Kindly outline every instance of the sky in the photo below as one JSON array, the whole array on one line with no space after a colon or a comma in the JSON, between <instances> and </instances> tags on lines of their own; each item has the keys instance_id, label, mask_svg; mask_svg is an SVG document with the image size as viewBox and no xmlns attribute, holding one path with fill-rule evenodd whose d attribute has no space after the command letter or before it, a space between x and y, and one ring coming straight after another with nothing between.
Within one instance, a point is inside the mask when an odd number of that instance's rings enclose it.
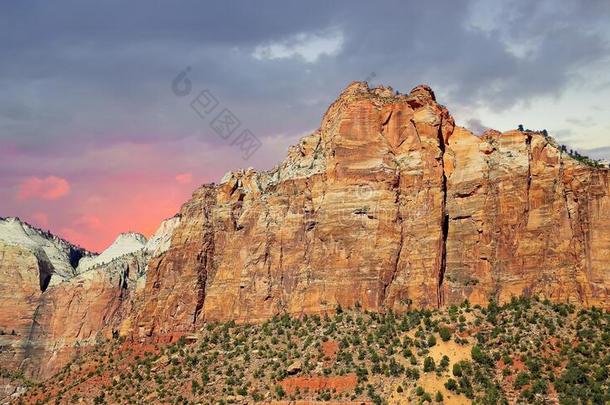
<instances>
[{"instance_id":1,"label":"sky","mask_svg":"<svg viewBox=\"0 0 610 405\"><path fill-rule=\"evenodd\" d=\"M372 86L384 84L405 93L422 82L433 86L438 100L449 108L457 123L479 133L486 128L509 130L522 123L526 128L545 129L560 142L596 158L610 158L610 3L606 0L568 1L494 0L408 1L216 1L1 1L0 5L0 216L16 216L91 250L102 251L120 232L135 231L150 235L164 218L173 216L198 185L219 180L225 172L242 168L269 169L283 159L290 144L317 128L325 109L352 80L367 80Z\"/></svg>"}]
</instances>

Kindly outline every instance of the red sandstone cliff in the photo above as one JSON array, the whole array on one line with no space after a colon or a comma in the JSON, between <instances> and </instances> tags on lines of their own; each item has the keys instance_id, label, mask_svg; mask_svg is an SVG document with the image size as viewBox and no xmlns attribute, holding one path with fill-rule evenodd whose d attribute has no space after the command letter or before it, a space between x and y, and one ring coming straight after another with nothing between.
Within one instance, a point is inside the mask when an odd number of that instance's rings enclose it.
<instances>
[{"instance_id":1,"label":"red sandstone cliff","mask_svg":"<svg viewBox=\"0 0 610 405\"><path fill-rule=\"evenodd\" d=\"M320 129L291 149L285 162L270 172L243 171L227 174L218 185L207 185L198 190L182 210L182 220L167 254L150 265L143 308L136 317L137 335L144 336L197 329L207 320L257 321L281 312L299 314L331 310L338 304L376 310L445 305L468 299L474 303L485 303L491 298L504 302L514 295L537 293L555 300L566 300L609 308L610 268L610 187L608 170L589 167L562 153L556 142L540 133L514 131L503 133L490 131L480 138L454 125L453 119L427 86L418 86L408 95L396 95L390 88L369 89L365 82L351 84L325 114Z\"/></svg>"},{"instance_id":2,"label":"red sandstone cliff","mask_svg":"<svg viewBox=\"0 0 610 405\"><path fill-rule=\"evenodd\" d=\"M409 95L396 94L389 88L369 89L366 83L355 82L347 88L325 113L320 129L291 148L285 161L269 172L241 171L227 174L218 185L206 185L196 190L165 237L172 239L167 251L132 256L82 272L41 293L37 288L40 261L29 251L13 245L0 246L0 295L3 307L11 307L11 315L0 316L0 330L23 329L22 338L0 336L4 353L0 353L14 367L28 368L34 375L47 376L74 354L74 345L86 345L115 333L137 338L161 338L165 335L195 331L209 320L259 321L285 311L295 315L333 310L337 304L376 310L442 306L468 299L474 303L486 303L490 298L504 302L514 295L537 294L553 299L610 308L610 171L589 167L564 154L552 139L536 132L488 132L480 138L454 125L453 119L427 86L416 87ZM16 271L22 279L13 287ZM142 260L149 260L144 274Z\"/></svg>"}]
</instances>

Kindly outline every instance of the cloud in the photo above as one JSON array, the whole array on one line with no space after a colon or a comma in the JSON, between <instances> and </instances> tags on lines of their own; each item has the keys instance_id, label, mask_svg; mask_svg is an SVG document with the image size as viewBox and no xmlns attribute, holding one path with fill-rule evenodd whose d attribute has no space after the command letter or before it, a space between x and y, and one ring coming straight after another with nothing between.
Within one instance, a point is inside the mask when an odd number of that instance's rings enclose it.
<instances>
[{"instance_id":1,"label":"cloud","mask_svg":"<svg viewBox=\"0 0 610 405\"><path fill-rule=\"evenodd\" d=\"M557 96L587 73L582 70L604 61L609 56L607 22L610 15L610 2L590 0L585 8L576 2L557 6L551 1L439 1L434 8L419 2L389 0L383 3L340 1L330 3L319 0L299 3L268 0L263 6L247 1L216 3L187 1L179 7L161 7L137 0L127 5L114 1L99 3L93 13L87 6L65 2L2 5L0 11L0 36L18 38L0 45L0 53L12 55L0 65L0 134L31 150L71 154L76 149L127 140L147 142L188 137L207 128L182 99L176 99L169 89L169 83L186 65L191 66L194 90L211 89L225 107L229 108L257 135L300 132L315 125L326 107L348 82L377 73L376 81L405 91L422 82L431 83L444 103L502 109L540 97ZM90 15L103 16L114 23L112 31ZM320 100L310 104L303 100Z\"/></svg>"},{"instance_id":2,"label":"cloud","mask_svg":"<svg viewBox=\"0 0 610 405\"><path fill-rule=\"evenodd\" d=\"M56 231L57 235L74 244L81 246L83 246L83 241L88 241L88 237L87 234L74 229L69 227L63 227Z\"/></svg>"},{"instance_id":3,"label":"cloud","mask_svg":"<svg viewBox=\"0 0 610 405\"><path fill-rule=\"evenodd\" d=\"M596 124L593 118L589 116L587 117L582 118L572 117L567 117L565 120L567 123L585 128L595 126Z\"/></svg>"},{"instance_id":4,"label":"cloud","mask_svg":"<svg viewBox=\"0 0 610 405\"><path fill-rule=\"evenodd\" d=\"M599 147L601 148L597 148L585 150L585 154L595 159L601 159L610 160L610 147Z\"/></svg>"},{"instance_id":5,"label":"cloud","mask_svg":"<svg viewBox=\"0 0 610 405\"><path fill-rule=\"evenodd\" d=\"M89 214L85 214L78 217L74 222L75 226L87 228L89 230L101 229L102 222L100 218L94 215Z\"/></svg>"},{"instance_id":6,"label":"cloud","mask_svg":"<svg viewBox=\"0 0 610 405\"><path fill-rule=\"evenodd\" d=\"M186 173L181 173L175 176L175 179L178 183L183 184L190 184L192 181L192 173L188 172L184 172Z\"/></svg>"},{"instance_id":7,"label":"cloud","mask_svg":"<svg viewBox=\"0 0 610 405\"><path fill-rule=\"evenodd\" d=\"M70 185L68 181L60 177L52 176L45 177L47 178L31 177L27 179L19 185L17 193L17 199L20 200L36 199L47 200L56 200L65 196L70 192Z\"/></svg>"},{"instance_id":8,"label":"cloud","mask_svg":"<svg viewBox=\"0 0 610 405\"><path fill-rule=\"evenodd\" d=\"M330 30L329 32L321 33L301 33L297 34L292 37L282 41L269 43L264 45L260 45L255 48L252 54L256 59L262 60L266 59L271 60L298 57L309 63L316 62L321 56L325 55L329 56L336 55L341 49L343 45L344 39L343 33L338 30Z\"/></svg>"}]
</instances>

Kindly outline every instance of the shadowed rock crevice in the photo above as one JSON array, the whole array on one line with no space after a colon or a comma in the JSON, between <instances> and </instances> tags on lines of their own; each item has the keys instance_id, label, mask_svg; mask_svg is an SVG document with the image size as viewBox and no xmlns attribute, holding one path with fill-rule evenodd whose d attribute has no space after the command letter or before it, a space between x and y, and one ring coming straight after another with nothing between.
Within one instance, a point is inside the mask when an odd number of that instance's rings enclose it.
<instances>
[{"instance_id":1,"label":"shadowed rock crevice","mask_svg":"<svg viewBox=\"0 0 610 405\"><path fill-rule=\"evenodd\" d=\"M208 274L213 272L212 268L215 248L214 239L214 231L212 217L211 207L205 206L203 209L203 219L204 223L203 238L203 243L201 252L197 256L197 261L198 265L196 273L197 274L196 283L197 296L195 306L193 318L193 325L196 325L205 301L205 293Z\"/></svg>"},{"instance_id":2,"label":"shadowed rock crevice","mask_svg":"<svg viewBox=\"0 0 610 405\"><path fill-rule=\"evenodd\" d=\"M443 215L442 230L442 238L441 257L441 261L438 279L438 307L442 307L444 304L444 287L445 275L447 267L447 248L449 229L450 220L448 214Z\"/></svg>"},{"instance_id":3,"label":"shadowed rock crevice","mask_svg":"<svg viewBox=\"0 0 610 405\"><path fill-rule=\"evenodd\" d=\"M529 215L531 207L531 199L532 177L532 158L533 160L532 151L532 133L526 133L525 138L527 153L527 159L528 165L527 170L527 174L526 199L526 210L524 215L525 223L526 228L529 220Z\"/></svg>"},{"instance_id":4,"label":"shadowed rock crevice","mask_svg":"<svg viewBox=\"0 0 610 405\"><path fill-rule=\"evenodd\" d=\"M71 265L73 269L77 269L79 263L82 258L89 254L89 253L83 250L83 249L71 247L69 253L69 257L70 265Z\"/></svg>"},{"instance_id":5,"label":"shadowed rock crevice","mask_svg":"<svg viewBox=\"0 0 610 405\"><path fill-rule=\"evenodd\" d=\"M397 178L395 184L395 192L396 216L395 221L400 228L400 238L398 243L398 247L391 271L391 275L388 281L384 283L381 303L384 307L388 306L387 300L388 296L388 290L394 282L401 269L399 269L400 261L405 243L405 232L401 210L400 179L400 170L398 170Z\"/></svg>"},{"instance_id":6,"label":"shadowed rock crevice","mask_svg":"<svg viewBox=\"0 0 610 405\"><path fill-rule=\"evenodd\" d=\"M52 265L44 251L40 250L36 256L38 264L39 276L39 283L41 292L45 292L49 286L54 270L53 265Z\"/></svg>"},{"instance_id":7,"label":"shadowed rock crevice","mask_svg":"<svg viewBox=\"0 0 610 405\"><path fill-rule=\"evenodd\" d=\"M442 130L442 119L438 133L439 147L441 151L440 163L442 168L441 191L442 198L441 209L441 234L440 261L437 282L437 306L440 307L444 305L444 282L447 265L447 247L449 232L450 221L447 206L447 196L448 192L447 179L447 174L444 161L445 161L446 145Z\"/></svg>"}]
</instances>

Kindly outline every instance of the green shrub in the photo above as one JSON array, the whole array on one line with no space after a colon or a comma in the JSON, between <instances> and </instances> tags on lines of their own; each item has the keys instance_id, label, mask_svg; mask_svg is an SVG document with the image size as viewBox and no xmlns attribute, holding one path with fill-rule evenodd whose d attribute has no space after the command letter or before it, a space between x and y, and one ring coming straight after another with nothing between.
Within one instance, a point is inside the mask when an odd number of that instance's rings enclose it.
<instances>
[{"instance_id":1,"label":"green shrub","mask_svg":"<svg viewBox=\"0 0 610 405\"><path fill-rule=\"evenodd\" d=\"M461 377L462 375L462 369L460 363L455 363L452 368L452 374L457 377Z\"/></svg>"},{"instance_id":2,"label":"green shrub","mask_svg":"<svg viewBox=\"0 0 610 405\"><path fill-rule=\"evenodd\" d=\"M451 378L449 378L445 384L445 388L451 391L457 391L458 387L458 385L457 381Z\"/></svg>"},{"instance_id":3,"label":"green shrub","mask_svg":"<svg viewBox=\"0 0 610 405\"><path fill-rule=\"evenodd\" d=\"M286 394L282 386L280 385L276 385L275 387L275 391L276 395L279 399L283 399L286 395Z\"/></svg>"},{"instance_id":4,"label":"green shrub","mask_svg":"<svg viewBox=\"0 0 610 405\"><path fill-rule=\"evenodd\" d=\"M431 372L435 370L435 363L433 358L429 356L425 358L424 363L424 372Z\"/></svg>"},{"instance_id":5,"label":"green shrub","mask_svg":"<svg viewBox=\"0 0 610 405\"><path fill-rule=\"evenodd\" d=\"M516 389L520 389L524 386L530 383L530 375L528 372L522 371L517 374L517 375L515 379L514 386Z\"/></svg>"},{"instance_id":6,"label":"green shrub","mask_svg":"<svg viewBox=\"0 0 610 405\"><path fill-rule=\"evenodd\" d=\"M450 340L452 335L452 330L447 327L441 327L439 330L439 334L441 338L444 342L446 342Z\"/></svg>"}]
</instances>

